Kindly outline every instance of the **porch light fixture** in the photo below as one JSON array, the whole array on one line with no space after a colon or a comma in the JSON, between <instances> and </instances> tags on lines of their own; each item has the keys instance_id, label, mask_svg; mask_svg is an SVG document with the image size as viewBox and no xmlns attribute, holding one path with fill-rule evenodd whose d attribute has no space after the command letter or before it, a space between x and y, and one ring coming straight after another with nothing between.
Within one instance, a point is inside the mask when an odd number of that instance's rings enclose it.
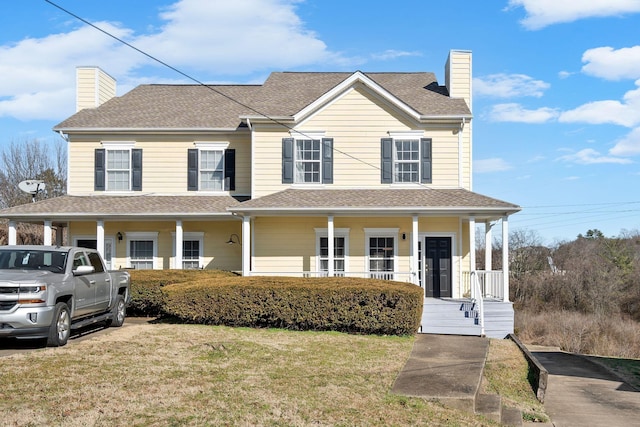
<instances>
[{"instance_id":1,"label":"porch light fixture","mask_svg":"<svg viewBox=\"0 0 640 427\"><path fill-rule=\"evenodd\" d=\"M235 244L241 244L239 237L237 234L234 233L230 235L229 239L226 243L230 245Z\"/></svg>"},{"instance_id":2,"label":"porch light fixture","mask_svg":"<svg viewBox=\"0 0 640 427\"><path fill-rule=\"evenodd\" d=\"M121 232L117 232L116 236L118 241L122 241L123 239L123 234Z\"/></svg>"}]
</instances>

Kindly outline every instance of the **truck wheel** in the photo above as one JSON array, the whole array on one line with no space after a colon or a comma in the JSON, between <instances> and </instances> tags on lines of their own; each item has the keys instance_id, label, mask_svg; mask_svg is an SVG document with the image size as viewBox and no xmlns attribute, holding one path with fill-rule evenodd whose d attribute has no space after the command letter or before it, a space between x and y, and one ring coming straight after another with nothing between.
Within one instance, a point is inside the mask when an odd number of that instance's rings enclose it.
<instances>
[{"instance_id":1,"label":"truck wheel","mask_svg":"<svg viewBox=\"0 0 640 427\"><path fill-rule=\"evenodd\" d=\"M47 346L53 347L64 346L67 342L69 338L71 329L71 319L69 307L63 302L58 302L54 309L54 314L47 341Z\"/></svg>"},{"instance_id":2,"label":"truck wheel","mask_svg":"<svg viewBox=\"0 0 640 427\"><path fill-rule=\"evenodd\" d=\"M118 327L122 326L125 320L126 312L126 306L124 298L122 295L118 295L114 306L112 310L112 318L108 322L108 326L114 327Z\"/></svg>"}]
</instances>

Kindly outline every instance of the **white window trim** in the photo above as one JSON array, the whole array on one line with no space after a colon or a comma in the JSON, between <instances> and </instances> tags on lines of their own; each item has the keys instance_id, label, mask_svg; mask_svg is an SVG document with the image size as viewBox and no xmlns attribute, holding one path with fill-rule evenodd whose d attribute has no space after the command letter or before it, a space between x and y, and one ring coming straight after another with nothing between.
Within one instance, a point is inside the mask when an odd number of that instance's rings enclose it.
<instances>
[{"instance_id":1,"label":"white window trim","mask_svg":"<svg viewBox=\"0 0 640 427\"><path fill-rule=\"evenodd\" d=\"M130 192L132 187L132 181L133 177L131 151L135 146L135 141L101 141L101 145L106 149L105 158L105 191L112 192ZM129 151L129 180L128 189L125 190L123 189L114 190L109 188L108 170L108 161L109 151L114 151L117 150L125 150Z\"/></svg>"},{"instance_id":2,"label":"white window trim","mask_svg":"<svg viewBox=\"0 0 640 427\"><path fill-rule=\"evenodd\" d=\"M326 135L326 131L314 131L294 130L290 130L289 134L294 140L294 148L293 146L294 154L294 186L299 185L305 188L309 188L309 186L317 186L319 187L324 186L323 181L322 154L323 146L322 141ZM319 182L311 182L297 181L296 177L297 177L295 169L296 163L299 161L296 154L297 152L297 140L320 140L320 157L318 161L320 165L319 172Z\"/></svg>"},{"instance_id":3,"label":"white window trim","mask_svg":"<svg viewBox=\"0 0 640 427\"><path fill-rule=\"evenodd\" d=\"M204 264L203 248L204 244L204 232L183 232L183 241L199 241L199 257L198 264L199 268L203 268ZM176 269L178 268L182 269L183 265L179 267L175 265L176 249L176 233L172 231L172 257L171 262L172 268ZM183 260L184 263L184 257Z\"/></svg>"},{"instance_id":4,"label":"white window trim","mask_svg":"<svg viewBox=\"0 0 640 427\"><path fill-rule=\"evenodd\" d=\"M394 139L416 139L424 138L424 131L420 130L416 131L389 131L388 133L389 137L393 138Z\"/></svg>"},{"instance_id":5,"label":"white window trim","mask_svg":"<svg viewBox=\"0 0 640 427\"><path fill-rule=\"evenodd\" d=\"M153 269L158 269L159 264L158 255L158 232L126 232L126 259L127 267L130 268L132 267L130 250L130 241L145 240L153 240Z\"/></svg>"},{"instance_id":6,"label":"white window trim","mask_svg":"<svg viewBox=\"0 0 640 427\"><path fill-rule=\"evenodd\" d=\"M290 132L290 136L295 139L317 139L321 140L325 137L326 133L325 131L315 131L291 130Z\"/></svg>"},{"instance_id":7,"label":"white window trim","mask_svg":"<svg viewBox=\"0 0 640 427\"><path fill-rule=\"evenodd\" d=\"M345 274L349 272L349 238L350 228L334 228L334 237L341 237L345 239L345 245L344 249L345 253L344 258L344 272ZM316 238L316 270L320 273L320 237L328 237L328 228L315 228Z\"/></svg>"},{"instance_id":8,"label":"white window trim","mask_svg":"<svg viewBox=\"0 0 640 427\"><path fill-rule=\"evenodd\" d=\"M211 194L228 194L228 191L224 191L225 185L225 179L224 175L225 167L225 151L230 146L230 142L226 141L219 141L215 142L209 141L195 141L194 146L199 150L198 157L198 192L201 192ZM202 171L201 166L202 152L204 151L222 151L222 159L223 163L222 172L223 173L222 180L222 188L219 190L202 190L201 173Z\"/></svg>"},{"instance_id":9,"label":"white window trim","mask_svg":"<svg viewBox=\"0 0 640 427\"><path fill-rule=\"evenodd\" d=\"M366 267L366 272L371 274L370 267L370 238L375 237L392 237L394 240L394 254L393 258L394 266L394 274L398 267L398 248L399 232L399 228L364 228L365 236L365 241Z\"/></svg>"},{"instance_id":10,"label":"white window trim","mask_svg":"<svg viewBox=\"0 0 640 427\"><path fill-rule=\"evenodd\" d=\"M101 141L102 146L106 149L109 150L122 150L129 149L129 150L135 147L135 141Z\"/></svg>"},{"instance_id":11,"label":"white window trim","mask_svg":"<svg viewBox=\"0 0 640 427\"><path fill-rule=\"evenodd\" d=\"M208 151L219 150L225 150L229 148L230 142L224 141L215 142L205 141L195 141L194 146L200 150Z\"/></svg>"}]
</instances>

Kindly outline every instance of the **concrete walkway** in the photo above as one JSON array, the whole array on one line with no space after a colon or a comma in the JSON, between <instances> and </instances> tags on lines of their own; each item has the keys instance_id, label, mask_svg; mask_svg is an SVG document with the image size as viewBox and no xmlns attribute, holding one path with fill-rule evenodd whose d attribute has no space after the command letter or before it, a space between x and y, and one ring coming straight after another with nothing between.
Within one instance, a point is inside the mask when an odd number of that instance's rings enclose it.
<instances>
[{"instance_id":1,"label":"concrete walkway","mask_svg":"<svg viewBox=\"0 0 640 427\"><path fill-rule=\"evenodd\" d=\"M640 425L640 393L603 367L580 356L563 352L556 348L533 346L526 346L529 350L549 372L544 407L554 426L558 427L571 426L592 426L623 427Z\"/></svg>"}]
</instances>

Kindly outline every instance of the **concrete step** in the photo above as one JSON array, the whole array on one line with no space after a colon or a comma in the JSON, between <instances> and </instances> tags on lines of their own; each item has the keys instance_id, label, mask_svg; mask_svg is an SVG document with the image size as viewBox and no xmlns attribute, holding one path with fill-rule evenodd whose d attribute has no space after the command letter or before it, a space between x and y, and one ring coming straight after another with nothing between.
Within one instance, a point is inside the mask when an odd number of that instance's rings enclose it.
<instances>
[{"instance_id":1,"label":"concrete step","mask_svg":"<svg viewBox=\"0 0 640 427\"><path fill-rule=\"evenodd\" d=\"M522 411L516 408L513 408L502 406L501 417L500 423L505 426L519 427L523 426L523 420Z\"/></svg>"},{"instance_id":2,"label":"concrete step","mask_svg":"<svg viewBox=\"0 0 640 427\"><path fill-rule=\"evenodd\" d=\"M475 413L482 415L487 418L494 421L501 423L501 415L502 409L501 398L499 395L491 394L477 394L475 402Z\"/></svg>"}]
</instances>

